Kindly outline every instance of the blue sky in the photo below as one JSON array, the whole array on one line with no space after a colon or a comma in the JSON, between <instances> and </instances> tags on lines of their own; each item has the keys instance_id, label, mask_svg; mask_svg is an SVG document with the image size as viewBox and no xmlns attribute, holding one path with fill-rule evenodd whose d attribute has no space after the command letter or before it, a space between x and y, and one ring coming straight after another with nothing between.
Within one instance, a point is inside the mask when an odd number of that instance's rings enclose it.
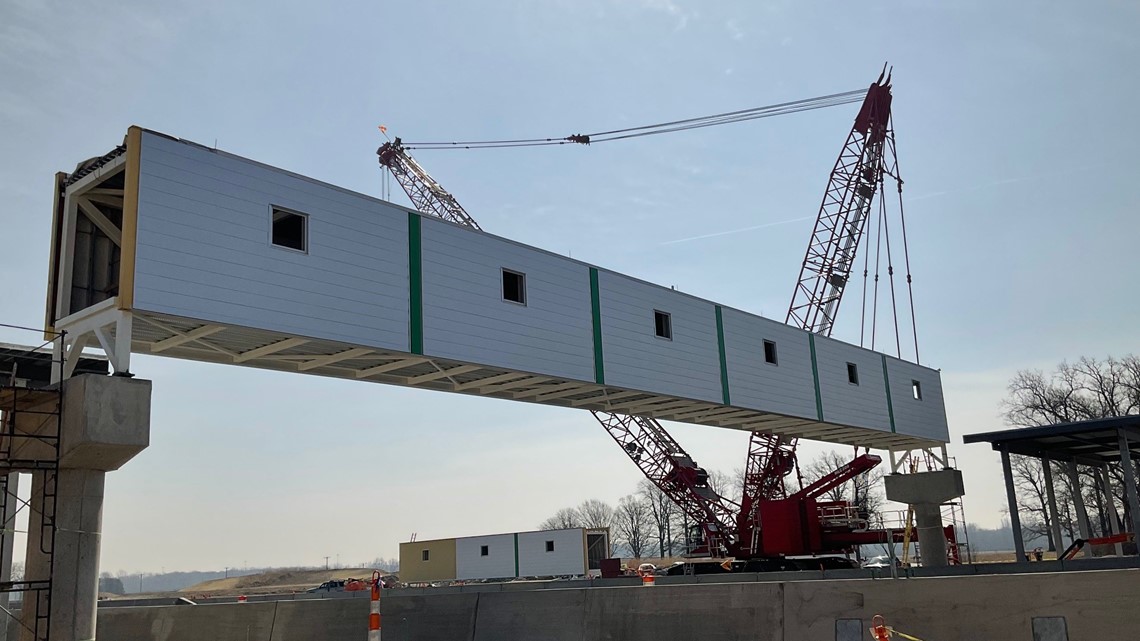
<instances>
[{"instance_id":1,"label":"blue sky","mask_svg":"<svg viewBox=\"0 0 1140 641\"><path fill-rule=\"evenodd\" d=\"M1135 282L1140 124L1135 117L1138 8L1122 1L1043 9L1036 3L833 3L606 0L462 3L117 2L91 5L11 0L0 6L0 183L3 189L0 323L41 324L53 173L117 145L133 123L378 196L383 178L375 160L379 123L409 140L561 135L717 112L865 87L888 59L894 66L894 112L906 195L922 361L943 371L955 455L966 473L968 517L984 525L997 526L1002 503L997 458L983 448L959 444L963 433L997 428L1005 383L1018 368L1049 368L1060 360L1134 352L1139 299ZM132 369L154 382L152 446L107 481L102 564L107 571L320 563L327 554L349 562L394 555L401 540L532 528L558 508L593 496L613 501L634 489L639 474L588 415L573 411L302 376L138 357ZM422 152L416 156L489 231L744 309L783 318L828 174L857 109L853 105L757 122L583 148ZM746 434L677 424L675 434L704 466L730 471L743 463ZM857 316L849 305L834 336L857 341ZM27 343L30 335L3 330L0 340Z\"/></svg>"}]
</instances>

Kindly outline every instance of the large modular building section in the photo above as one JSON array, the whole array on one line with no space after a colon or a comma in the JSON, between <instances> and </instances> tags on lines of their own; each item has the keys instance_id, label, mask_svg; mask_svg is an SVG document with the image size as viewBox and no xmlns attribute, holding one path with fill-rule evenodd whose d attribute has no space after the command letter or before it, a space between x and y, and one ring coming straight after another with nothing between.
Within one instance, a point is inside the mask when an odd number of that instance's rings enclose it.
<instances>
[{"instance_id":1,"label":"large modular building section","mask_svg":"<svg viewBox=\"0 0 1140 641\"><path fill-rule=\"evenodd\" d=\"M571 528L565 529L407 542L400 544L400 575L402 582L413 583L459 580L504 579L523 577L581 576L600 569L600 560L611 554L608 529Z\"/></svg>"},{"instance_id":2,"label":"large modular building section","mask_svg":"<svg viewBox=\"0 0 1140 641\"><path fill-rule=\"evenodd\" d=\"M104 347L177 357L389 383L751 430L888 449L936 446L949 441L939 372L542 250L420 214L395 205L213 149L132 127L123 150L81 177L58 175L48 325L80 331L116 313L117 323L97 337Z\"/></svg>"}]
</instances>

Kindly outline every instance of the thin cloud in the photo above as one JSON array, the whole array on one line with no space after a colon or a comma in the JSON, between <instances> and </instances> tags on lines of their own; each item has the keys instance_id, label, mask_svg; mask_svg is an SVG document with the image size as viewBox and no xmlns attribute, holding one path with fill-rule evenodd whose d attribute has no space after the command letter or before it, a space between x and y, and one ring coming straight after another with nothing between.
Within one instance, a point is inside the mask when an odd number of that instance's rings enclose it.
<instances>
[{"instance_id":1,"label":"thin cloud","mask_svg":"<svg viewBox=\"0 0 1140 641\"><path fill-rule=\"evenodd\" d=\"M725 27L730 36L733 40L742 40L745 36L744 31L740 28L738 19L734 18L730 18L725 23Z\"/></svg>"},{"instance_id":2,"label":"thin cloud","mask_svg":"<svg viewBox=\"0 0 1140 641\"><path fill-rule=\"evenodd\" d=\"M670 245L711 238L729 235L798 222L815 219L815 216L806 216L787 220L771 222L737 229L718 232L662 242L661 245Z\"/></svg>"}]
</instances>

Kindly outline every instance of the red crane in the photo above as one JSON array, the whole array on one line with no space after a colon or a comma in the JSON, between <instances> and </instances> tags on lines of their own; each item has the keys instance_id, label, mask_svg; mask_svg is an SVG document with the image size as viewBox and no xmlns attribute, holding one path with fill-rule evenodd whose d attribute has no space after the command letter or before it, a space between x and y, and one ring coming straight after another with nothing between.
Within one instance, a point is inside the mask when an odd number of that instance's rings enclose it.
<instances>
[{"instance_id":1,"label":"red crane","mask_svg":"<svg viewBox=\"0 0 1140 641\"><path fill-rule=\"evenodd\" d=\"M827 529L819 516L822 505L833 512L847 509L847 504L818 504L815 497L880 463L878 457L865 455L796 493L786 496L785 479L796 467L796 439L755 431L751 437L741 505L719 494L709 485L708 476L656 419L603 412L591 412L640 470L697 524L703 542L691 551L695 555L727 555L746 558L827 551L850 547L824 537L823 532L852 532L852 520L830 519ZM889 129L890 83L881 76L870 88L834 169L833 168L786 322L828 336L848 279L877 187L881 182L885 141L893 154L893 134ZM380 164L391 172L419 211L460 224L481 229L452 195L442 188L405 150L399 137L377 149ZM762 530L764 520L771 525Z\"/></svg>"},{"instance_id":2,"label":"red crane","mask_svg":"<svg viewBox=\"0 0 1140 641\"><path fill-rule=\"evenodd\" d=\"M829 179L785 322L820 335L829 336L844 292L849 282L857 250L860 245L875 195L882 183L883 173L895 171L893 130L890 125L891 89L889 76L881 76L870 86ZM765 432L752 432L746 463L740 514L737 523L743 556L752 556L760 550L761 515L758 508L761 501L782 499L785 495L785 479L796 467L796 439L778 436ZM885 153L890 155L890 168L884 164Z\"/></svg>"}]
</instances>

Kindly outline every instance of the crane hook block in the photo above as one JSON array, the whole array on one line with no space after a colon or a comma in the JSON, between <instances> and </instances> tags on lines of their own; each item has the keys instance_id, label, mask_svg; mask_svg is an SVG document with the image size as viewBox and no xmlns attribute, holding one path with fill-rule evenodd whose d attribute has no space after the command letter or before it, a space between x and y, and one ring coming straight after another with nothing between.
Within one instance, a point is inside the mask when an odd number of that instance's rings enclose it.
<instances>
[{"instance_id":1,"label":"crane hook block","mask_svg":"<svg viewBox=\"0 0 1140 641\"><path fill-rule=\"evenodd\" d=\"M567 137L566 140L576 143L586 145L590 145L590 135L575 134Z\"/></svg>"}]
</instances>

